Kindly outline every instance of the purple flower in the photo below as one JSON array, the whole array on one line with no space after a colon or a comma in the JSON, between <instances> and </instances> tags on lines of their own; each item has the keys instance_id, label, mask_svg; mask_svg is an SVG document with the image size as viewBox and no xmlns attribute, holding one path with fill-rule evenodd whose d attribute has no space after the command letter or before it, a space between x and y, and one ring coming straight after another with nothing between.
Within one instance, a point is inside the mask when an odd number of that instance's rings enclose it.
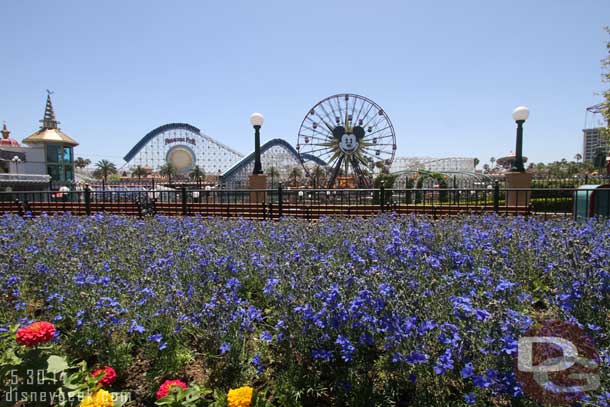
<instances>
[{"instance_id":1,"label":"purple flower","mask_svg":"<svg viewBox=\"0 0 610 407\"><path fill-rule=\"evenodd\" d=\"M489 312L483 309L477 308L474 312L475 318L479 321L484 321L488 319L491 315Z\"/></svg>"},{"instance_id":2,"label":"purple flower","mask_svg":"<svg viewBox=\"0 0 610 407\"><path fill-rule=\"evenodd\" d=\"M517 285L514 283L508 280L502 278L497 285L496 284L495 291L498 292L508 290Z\"/></svg>"},{"instance_id":3,"label":"purple flower","mask_svg":"<svg viewBox=\"0 0 610 407\"><path fill-rule=\"evenodd\" d=\"M263 373L264 371L264 366L262 362L261 356L258 354L257 354L253 357L252 362L252 363L256 370L259 375Z\"/></svg>"},{"instance_id":4,"label":"purple flower","mask_svg":"<svg viewBox=\"0 0 610 407\"><path fill-rule=\"evenodd\" d=\"M341 346L341 356L344 361L349 362L352 360L352 356L355 350L355 348L352 344L348 338L342 335L338 335L336 340L335 343Z\"/></svg>"},{"instance_id":5,"label":"purple flower","mask_svg":"<svg viewBox=\"0 0 610 407\"><path fill-rule=\"evenodd\" d=\"M223 355L228 352L230 351L231 347L227 342L223 342L221 345L219 350L220 350L221 355Z\"/></svg>"},{"instance_id":6,"label":"purple flower","mask_svg":"<svg viewBox=\"0 0 610 407\"><path fill-rule=\"evenodd\" d=\"M429 358L427 354L418 352L413 352L406 357L406 361L411 364L414 364L425 363L428 359Z\"/></svg>"},{"instance_id":7,"label":"purple flower","mask_svg":"<svg viewBox=\"0 0 610 407\"><path fill-rule=\"evenodd\" d=\"M466 379L472 377L474 374L474 369L472 363L467 363L461 370L461 374L462 378Z\"/></svg>"},{"instance_id":8,"label":"purple flower","mask_svg":"<svg viewBox=\"0 0 610 407\"><path fill-rule=\"evenodd\" d=\"M128 330L127 332L130 333L136 332L138 333L142 333L146 330L145 329L142 325L137 324L137 322L136 320L132 320L131 322L131 326ZM149 340L151 340L150 338L149 336Z\"/></svg>"},{"instance_id":9,"label":"purple flower","mask_svg":"<svg viewBox=\"0 0 610 407\"><path fill-rule=\"evenodd\" d=\"M331 351L322 349L314 349L312 352L312 358L317 360L321 360L330 361L333 359L333 354Z\"/></svg>"}]
</instances>

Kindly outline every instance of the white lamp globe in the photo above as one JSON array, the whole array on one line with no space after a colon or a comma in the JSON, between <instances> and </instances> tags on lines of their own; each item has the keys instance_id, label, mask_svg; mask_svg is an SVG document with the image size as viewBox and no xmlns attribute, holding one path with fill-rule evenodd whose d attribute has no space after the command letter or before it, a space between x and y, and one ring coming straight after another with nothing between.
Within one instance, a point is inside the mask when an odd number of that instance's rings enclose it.
<instances>
[{"instance_id":1,"label":"white lamp globe","mask_svg":"<svg viewBox=\"0 0 610 407\"><path fill-rule=\"evenodd\" d=\"M253 126L262 126L264 119L263 115L259 113L253 113L250 117L250 122L252 125Z\"/></svg>"},{"instance_id":2,"label":"white lamp globe","mask_svg":"<svg viewBox=\"0 0 610 407\"><path fill-rule=\"evenodd\" d=\"M512 114L513 119L516 121L524 121L528 119L529 115L529 110L527 107L523 106L518 106L520 107L515 108Z\"/></svg>"}]
</instances>

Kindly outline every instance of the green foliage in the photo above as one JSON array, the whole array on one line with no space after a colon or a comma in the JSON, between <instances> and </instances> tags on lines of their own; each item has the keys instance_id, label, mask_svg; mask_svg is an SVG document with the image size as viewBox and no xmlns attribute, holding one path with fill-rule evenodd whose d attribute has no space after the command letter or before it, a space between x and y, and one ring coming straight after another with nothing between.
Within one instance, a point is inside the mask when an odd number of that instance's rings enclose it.
<instances>
[{"instance_id":1,"label":"green foliage","mask_svg":"<svg viewBox=\"0 0 610 407\"><path fill-rule=\"evenodd\" d=\"M426 180L431 179L436 181L436 185L438 185L439 191L438 198L440 202L448 202L448 193L446 190L448 187L446 176L440 173L434 172L424 171L420 171L421 175L417 178L416 185L416 189L422 189ZM423 195L420 191L416 195L416 203L421 203Z\"/></svg>"},{"instance_id":2,"label":"green foliage","mask_svg":"<svg viewBox=\"0 0 610 407\"><path fill-rule=\"evenodd\" d=\"M192 180L199 182L205 179L205 173L197 164L190 172L188 177Z\"/></svg>"},{"instance_id":3,"label":"green foliage","mask_svg":"<svg viewBox=\"0 0 610 407\"><path fill-rule=\"evenodd\" d=\"M80 168L84 168L91 164L91 160L89 159L85 159L82 157L77 157L74 161L74 163L75 167Z\"/></svg>"},{"instance_id":4,"label":"green foliage","mask_svg":"<svg viewBox=\"0 0 610 407\"><path fill-rule=\"evenodd\" d=\"M139 165L137 166L131 170L131 174L133 177L137 177L139 179L146 176L147 174L147 172L145 168Z\"/></svg>"},{"instance_id":5,"label":"green foliage","mask_svg":"<svg viewBox=\"0 0 610 407\"><path fill-rule=\"evenodd\" d=\"M312 185L314 189L321 188L323 187L326 179L326 171L319 165L317 165L312 169L311 174Z\"/></svg>"},{"instance_id":6,"label":"green foliage","mask_svg":"<svg viewBox=\"0 0 610 407\"><path fill-rule=\"evenodd\" d=\"M28 401L28 405L37 406L46 406L61 387L58 377L68 366L64 358L52 354L54 347L47 345L30 348L18 345L14 339L18 326L12 326L10 330L1 335L0 340L8 344L0 357L0 393L4 393L5 397L0 403L5 402L7 394L18 394L19 399L24 398Z\"/></svg>"},{"instance_id":7,"label":"green foliage","mask_svg":"<svg viewBox=\"0 0 610 407\"><path fill-rule=\"evenodd\" d=\"M212 390L203 388L196 384L191 384L185 390L177 386L173 386L172 389L168 395L156 401L155 405L159 406L180 407L196 407L201 405L206 396L213 394ZM204 405L210 405L208 402Z\"/></svg>"},{"instance_id":8,"label":"green foliage","mask_svg":"<svg viewBox=\"0 0 610 407\"><path fill-rule=\"evenodd\" d=\"M303 175L303 170L299 167L294 167L290 170L289 177L290 183L295 186L299 185L300 180Z\"/></svg>"},{"instance_id":9,"label":"green foliage","mask_svg":"<svg viewBox=\"0 0 610 407\"><path fill-rule=\"evenodd\" d=\"M93 176L99 179L107 180L110 175L117 173L117 169L115 164L107 160L101 160L96 163L96 169L93 173Z\"/></svg>"},{"instance_id":10,"label":"green foliage","mask_svg":"<svg viewBox=\"0 0 610 407\"><path fill-rule=\"evenodd\" d=\"M176 176L177 172L177 170L175 166L170 162L166 162L165 164L160 167L159 172L160 175L167 178L169 183L173 182L172 181L172 178Z\"/></svg>"},{"instance_id":11,"label":"green foliage","mask_svg":"<svg viewBox=\"0 0 610 407\"><path fill-rule=\"evenodd\" d=\"M0 336L0 342L5 346L0 356L0 393L3 397L0 401L0 406L4 406L8 402L11 406L13 402L26 401L28 406L47 406L51 404L60 407L73 407L79 405L83 396L100 390L102 386L97 384L100 378L91 375L86 362L82 361L71 367L66 356L55 354L61 351L56 346L47 344L30 347L18 345L14 339L18 326L12 326L10 330ZM115 407L120 407L129 399L128 395L120 393L113 393L115 397Z\"/></svg>"},{"instance_id":12,"label":"green foliage","mask_svg":"<svg viewBox=\"0 0 610 407\"><path fill-rule=\"evenodd\" d=\"M565 159L560 160L549 163L531 163L528 167L528 171L534 175L534 181L538 178L565 179L572 178L575 176L584 176L593 172L595 168L592 162L588 161L572 161L570 162Z\"/></svg>"},{"instance_id":13,"label":"green foliage","mask_svg":"<svg viewBox=\"0 0 610 407\"><path fill-rule=\"evenodd\" d=\"M374 179L373 183L374 189L380 189L382 184L385 189L384 198L384 202L389 205L392 201L394 184L398 176L394 174L387 174L381 173ZM380 204L380 191L374 191L373 200L373 204Z\"/></svg>"},{"instance_id":14,"label":"green foliage","mask_svg":"<svg viewBox=\"0 0 610 407\"><path fill-rule=\"evenodd\" d=\"M265 174L269 177L270 181L271 188L275 188L277 184L280 180L280 174L278 170L275 166L270 166L265 170Z\"/></svg>"}]
</instances>

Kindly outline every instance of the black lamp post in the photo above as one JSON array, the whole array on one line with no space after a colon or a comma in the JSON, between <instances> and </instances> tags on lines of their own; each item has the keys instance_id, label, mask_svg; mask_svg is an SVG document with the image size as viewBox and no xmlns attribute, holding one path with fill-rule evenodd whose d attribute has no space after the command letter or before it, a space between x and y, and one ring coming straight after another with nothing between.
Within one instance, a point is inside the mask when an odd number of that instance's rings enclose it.
<instances>
[{"instance_id":1,"label":"black lamp post","mask_svg":"<svg viewBox=\"0 0 610 407\"><path fill-rule=\"evenodd\" d=\"M511 170L515 172L525 172L523 161L522 147L523 143L523 124L529 116L529 109L523 106L519 106L513 111L512 118L516 121L517 125L516 146L515 154L515 158L513 162Z\"/></svg>"},{"instance_id":2,"label":"black lamp post","mask_svg":"<svg viewBox=\"0 0 610 407\"><path fill-rule=\"evenodd\" d=\"M253 113L250 117L250 122L255 130L255 161L253 173L254 175L258 175L263 174L262 166L261 162L260 141L260 129L264 121L264 117L259 113Z\"/></svg>"}]
</instances>

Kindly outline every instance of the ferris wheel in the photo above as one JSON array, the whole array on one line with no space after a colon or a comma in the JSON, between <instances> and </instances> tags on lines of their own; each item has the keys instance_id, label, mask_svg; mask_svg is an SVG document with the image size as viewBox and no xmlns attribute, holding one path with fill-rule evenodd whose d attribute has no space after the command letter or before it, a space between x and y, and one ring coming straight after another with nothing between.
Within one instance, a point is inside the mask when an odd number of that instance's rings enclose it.
<instances>
[{"instance_id":1,"label":"ferris wheel","mask_svg":"<svg viewBox=\"0 0 610 407\"><path fill-rule=\"evenodd\" d=\"M396 140L393 126L388 116L382 108L370 99L356 94L337 94L324 99L311 108L303 120L299 130L296 149L302 157L313 156L320 158L328 164L329 174L327 187L332 189L338 176L355 176L360 186L370 187L372 176L390 167L394 159L396 148Z\"/></svg>"}]
</instances>

